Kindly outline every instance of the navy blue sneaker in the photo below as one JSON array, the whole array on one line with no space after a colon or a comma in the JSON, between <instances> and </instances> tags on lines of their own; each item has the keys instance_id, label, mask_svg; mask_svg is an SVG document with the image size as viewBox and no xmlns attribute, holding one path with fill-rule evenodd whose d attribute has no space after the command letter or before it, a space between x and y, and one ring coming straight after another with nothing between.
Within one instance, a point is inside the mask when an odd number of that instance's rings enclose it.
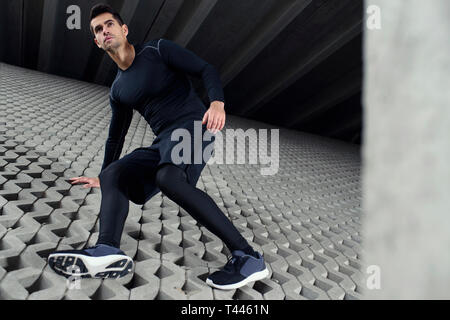
<instances>
[{"instance_id":1,"label":"navy blue sneaker","mask_svg":"<svg viewBox=\"0 0 450 320\"><path fill-rule=\"evenodd\" d=\"M118 248L103 244L98 244L93 247L86 248L81 250L70 250L56 251L50 254L48 258L49 266L57 273L66 277L75 276L83 278L117 278L122 277L129 273L133 269L134 264L131 258Z\"/></svg>"},{"instance_id":2,"label":"navy blue sneaker","mask_svg":"<svg viewBox=\"0 0 450 320\"><path fill-rule=\"evenodd\" d=\"M269 272L260 253L256 251L257 258L251 255L246 254L240 250L236 250L232 252L232 257L222 269L208 276L206 283L213 287L224 290L229 290L238 288L252 282L266 278L269 274Z\"/></svg>"}]
</instances>

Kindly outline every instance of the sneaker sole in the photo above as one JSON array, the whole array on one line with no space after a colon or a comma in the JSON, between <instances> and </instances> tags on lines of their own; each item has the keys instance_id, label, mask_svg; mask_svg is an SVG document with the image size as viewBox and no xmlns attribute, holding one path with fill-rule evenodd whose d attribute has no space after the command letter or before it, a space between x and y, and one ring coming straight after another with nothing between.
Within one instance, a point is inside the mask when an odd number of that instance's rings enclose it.
<instances>
[{"instance_id":1,"label":"sneaker sole","mask_svg":"<svg viewBox=\"0 0 450 320\"><path fill-rule=\"evenodd\" d=\"M239 282L232 284L224 285L220 285L216 284L209 278L206 279L206 283L211 286L217 288L217 289L228 290L236 289L246 285L251 282L257 281L265 278L269 275L269 271L267 268L263 270L255 273L254 273L248 277Z\"/></svg>"},{"instance_id":2,"label":"sneaker sole","mask_svg":"<svg viewBox=\"0 0 450 320\"><path fill-rule=\"evenodd\" d=\"M48 260L49 265L56 273L66 277L74 276L84 278L119 278L124 276L131 272L134 266L132 259L130 257L122 255L110 255L102 257L92 257L79 254L50 254Z\"/></svg>"}]
</instances>

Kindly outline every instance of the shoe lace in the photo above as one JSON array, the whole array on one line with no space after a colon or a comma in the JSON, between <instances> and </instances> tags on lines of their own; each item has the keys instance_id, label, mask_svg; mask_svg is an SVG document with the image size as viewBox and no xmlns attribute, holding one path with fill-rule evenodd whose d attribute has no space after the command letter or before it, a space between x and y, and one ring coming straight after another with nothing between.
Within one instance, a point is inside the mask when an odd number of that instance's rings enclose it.
<instances>
[{"instance_id":1,"label":"shoe lace","mask_svg":"<svg viewBox=\"0 0 450 320\"><path fill-rule=\"evenodd\" d=\"M224 270L227 271L231 272L235 270L240 264L242 260L241 257L237 256L229 256L226 265L224 266Z\"/></svg>"},{"instance_id":2,"label":"shoe lace","mask_svg":"<svg viewBox=\"0 0 450 320\"><path fill-rule=\"evenodd\" d=\"M93 245L95 246L85 247L84 250L91 249L95 249L100 245L98 244Z\"/></svg>"}]
</instances>

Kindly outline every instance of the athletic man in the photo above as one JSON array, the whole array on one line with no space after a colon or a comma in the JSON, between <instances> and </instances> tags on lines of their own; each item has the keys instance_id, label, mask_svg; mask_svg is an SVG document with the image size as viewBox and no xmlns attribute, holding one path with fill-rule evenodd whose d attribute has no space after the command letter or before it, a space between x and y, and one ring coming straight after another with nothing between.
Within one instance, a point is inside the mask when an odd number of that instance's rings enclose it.
<instances>
[{"instance_id":1,"label":"athletic man","mask_svg":"<svg viewBox=\"0 0 450 320\"><path fill-rule=\"evenodd\" d=\"M202 134L208 129L213 134L222 129L225 121L224 98L219 75L215 68L188 50L167 39L156 39L143 44L132 45L127 41L128 29L117 12L107 5L99 4L91 9L90 24L96 45L107 52L118 67L117 75L111 87L109 99L112 110L112 115L102 168L98 178L76 177L71 183L85 183L84 187L100 187L102 196L99 216L100 220L99 238L95 246L81 250L57 251L49 255L49 266L58 273L67 277L75 274L82 277L115 278L128 274L133 268L133 261L119 249L121 236L128 213L130 200L137 204L143 204L160 191L184 209L199 222L223 241L232 254L226 265L209 276L206 282L211 286L222 289L234 289L268 276L268 270L260 253L254 250L209 196L195 186L207 160L202 156L206 145L202 138L201 145L196 145L198 139L192 138L190 149L201 154L202 163L194 162L197 157L192 153L190 163L175 164L171 157L172 148L180 141L171 141L171 133L178 128L186 129L194 136L194 121L200 126ZM138 148L119 159L133 114L135 108L147 121L156 137L151 146ZM210 106L208 111L195 92L187 75L201 77L207 90Z\"/></svg>"}]
</instances>

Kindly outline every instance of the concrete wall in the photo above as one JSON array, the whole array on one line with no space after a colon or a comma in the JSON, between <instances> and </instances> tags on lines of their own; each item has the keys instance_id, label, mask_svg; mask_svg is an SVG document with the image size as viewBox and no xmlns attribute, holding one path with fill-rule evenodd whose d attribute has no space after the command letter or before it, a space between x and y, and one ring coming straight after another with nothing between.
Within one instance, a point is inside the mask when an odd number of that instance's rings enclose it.
<instances>
[{"instance_id":1,"label":"concrete wall","mask_svg":"<svg viewBox=\"0 0 450 320\"><path fill-rule=\"evenodd\" d=\"M450 68L450 2L446 0L425 1L421 0L395 1L389 0L366 0L366 7L374 3L381 8L382 30L365 30L365 63L364 106L363 187L364 197L363 206L365 215L363 232L366 264L381 266L381 290L366 290L366 298L406 299L450 298Z\"/></svg>"}]
</instances>

